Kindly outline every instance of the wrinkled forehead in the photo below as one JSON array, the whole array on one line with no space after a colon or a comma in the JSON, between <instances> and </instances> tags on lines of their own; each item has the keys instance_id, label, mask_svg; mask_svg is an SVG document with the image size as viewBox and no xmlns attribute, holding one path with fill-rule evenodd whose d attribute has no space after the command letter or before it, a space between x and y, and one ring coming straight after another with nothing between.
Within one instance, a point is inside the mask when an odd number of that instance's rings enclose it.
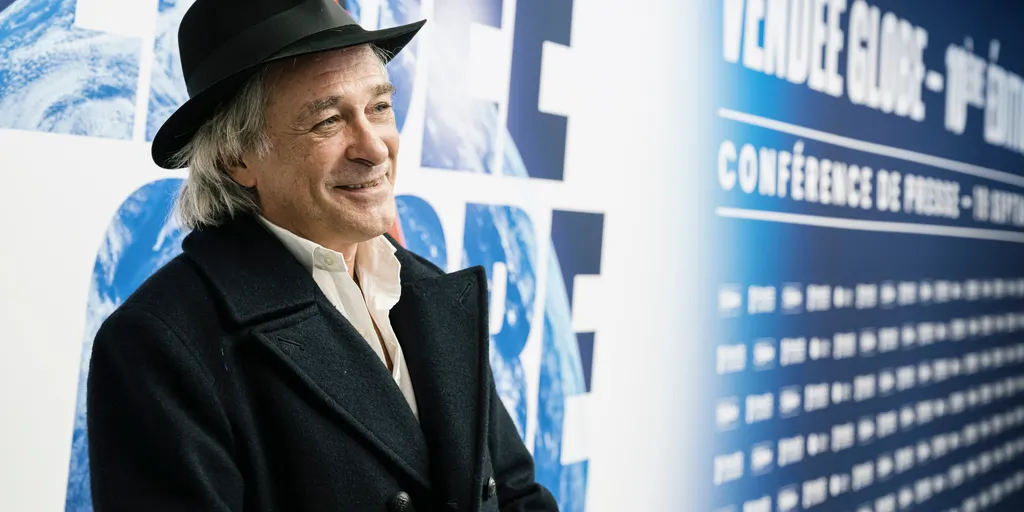
<instances>
[{"instance_id":1,"label":"wrinkled forehead","mask_svg":"<svg viewBox=\"0 0 1024 512\"><path fill-rule=\"evenodd\" d=\"M314 53L281 60L272 64L268 71L268 79L271 83L272 100L280 100L280 94L305 96L320 94L330 88L336 93L356 93L363 88L369 88L387 81L385 68L380 59L369 45L360 45L353 47Z\"/></svg>"}]
</instances>

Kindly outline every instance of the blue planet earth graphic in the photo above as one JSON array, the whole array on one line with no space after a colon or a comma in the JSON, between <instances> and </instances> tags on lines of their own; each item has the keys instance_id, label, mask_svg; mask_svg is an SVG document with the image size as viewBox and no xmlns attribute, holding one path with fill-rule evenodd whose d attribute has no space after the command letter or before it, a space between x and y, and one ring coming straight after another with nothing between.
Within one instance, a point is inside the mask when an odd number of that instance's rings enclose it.
<instances>
[{"instance_id":1,"label":"blue planet earth graphic","mask_svg":"<svg viewBox=\"0 0 1024 512\"><path fill-rule=\"evenodd\" d=\"M540 321L543 334L534 454L538 481L551 490L563 511L584 511L587 474L587 461L564 465L560 462L566 397L586 392L580 354L572 327L568 296L553 246L547 262L539 262L538 240L529 217L516 207L470 203L467 207L462 266L482 265L490 272L496 262L508 268L502 329L492 336L491 365L500 395L523 436L527 421L525 371L519 357L531 328ZM6 7L0 2L0 127L118 139L131 139L139 68L139 40L73 27L75 0L17 0ZM85 313L86 317L66 500L67 511L91 511L86 419L85 388L93 337L102 321L157 269L179 253L185 233L169 214L181 180L169 179L146 184L125 200L111 221L97 256ZM526 178L529 174L508 131L495 124L493 106L453 104L442 83L427 89L428 120L423 127L423 163L455 163L460 172L490 173L497 139L503 137L503 174ZM146 123L147 138L151 138L170 113L187 98L178 60L176 34L179 21L193 0L160 0ZM396 198L405 246L444 268L448 260L445 231L431 204L413 194ZM399 127L406 133L406 115L414 86L417 59L425 49L431 51L432 81L445 80L444 65L454 57L444 48L427 48L417 43L405 49L387 68L397 90L395 104ZM420 0L341 0L355 18L375 8L378 26L390 26L422 19ZM537 267L548 266L543 318L533 318Z\"/></svg>"}]
</instances>

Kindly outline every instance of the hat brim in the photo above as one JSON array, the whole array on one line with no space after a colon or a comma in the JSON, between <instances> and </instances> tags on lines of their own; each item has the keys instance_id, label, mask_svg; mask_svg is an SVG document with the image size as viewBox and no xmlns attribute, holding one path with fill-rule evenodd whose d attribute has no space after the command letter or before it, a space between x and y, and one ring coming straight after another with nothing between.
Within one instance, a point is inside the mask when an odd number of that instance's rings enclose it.
<instances>
[{"instance_id":1,"label":"hat brim","mask_svg":"<svg viewBox=\"0 0 1024 512\"><path fill-rule=\"evenodd\" d=\"M231 99L237 91L261 66L281 59L330 50L340 49L369 43L385 51L390 61L408 44L426 22L422 20L409 24L372 31L363 29L356 24L325 30L300 39L260 62L226 77L197 93L179 107L161 126L154 137L151 150L152 158L157 165L166 169L176 169L182 167L181 162L174 161L175 155L188 143L203 124L210 119L220 105Z\"/></svg>"}]
</instances>

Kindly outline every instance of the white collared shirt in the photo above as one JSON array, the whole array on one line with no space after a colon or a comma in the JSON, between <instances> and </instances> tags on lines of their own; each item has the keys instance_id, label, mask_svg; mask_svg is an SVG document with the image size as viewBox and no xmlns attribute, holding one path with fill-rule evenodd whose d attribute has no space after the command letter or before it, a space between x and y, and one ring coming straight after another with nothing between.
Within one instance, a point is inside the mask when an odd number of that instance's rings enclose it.
<instances>
[{"instance_id":1,"label":"white collared shirt","mask_svg":"<svg viewBox=\"0 0 1024 512\"><path fill-rule=\"evenodd\" d=\"M390 311L401 296L400 263L395 255L396 249L385 237L380 236L357 245L355 271L359 285L350 275L343 255L297 235L272 223L260 216L260 220L306 268L327 298L364 338L379 357L382 364L386 364L384 348L392 362L391 376L400 389L413 412L418 417L418 412L413 389L402 351L389 319ZM381 333L380 340L374 328L374 322Z\"/></svg>"}]
</instances>

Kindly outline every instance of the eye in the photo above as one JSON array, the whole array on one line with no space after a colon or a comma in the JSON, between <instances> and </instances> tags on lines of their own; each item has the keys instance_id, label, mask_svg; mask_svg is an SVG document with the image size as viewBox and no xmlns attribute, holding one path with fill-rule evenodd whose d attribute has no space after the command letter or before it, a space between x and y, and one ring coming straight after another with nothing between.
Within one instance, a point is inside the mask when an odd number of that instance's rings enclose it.
<instances>
[{"instance_id":1,"label":"eye","mask_svg":"<svg viewBox=\"0 0 1024 512\"><path fill-rule=\"evenodd\" d=\"M329 128L335 125L340 121L339 116L334 115L328 118L315 125L315 128Z\"/></svg>"},{"instance_id":2,"label":"eye","mask_svg":"<svg viewBox=\"0 0 1024 512\"><path fill-rule=\"evenodd\" d=\"M376 112L381 113L385 112L391 108L391 104L386 102L382 102L377 104L373 107Z\"/></svg>"}]
</instances>

